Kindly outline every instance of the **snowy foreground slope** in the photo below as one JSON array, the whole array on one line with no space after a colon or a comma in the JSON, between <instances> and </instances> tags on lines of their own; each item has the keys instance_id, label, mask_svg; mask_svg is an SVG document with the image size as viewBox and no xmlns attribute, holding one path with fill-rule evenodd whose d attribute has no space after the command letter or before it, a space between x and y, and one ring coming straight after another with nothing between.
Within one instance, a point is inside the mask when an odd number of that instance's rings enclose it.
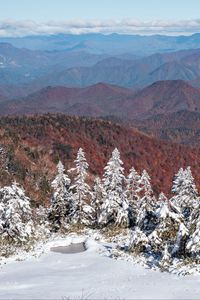
<instances>
[{"instance_id":1,"label":"snowy foreground slope","mask_svg":"<svg viewBox=\"0 0 200 300\"><path fill-rule=\"evenodd\" d=\"M87 249L85 252L73 254L63 254L50 251L51 247L56 246L69 245L73 239L70 238L54 240L43 246L35 252L35 256L29 255L22 261L14 261L13 258L1 263L0 278L0 299L72 299L76 298L81 299L121 299L136 298L144 299L148 298L159 299L184 299L199 298L200 294L200 276L189 276L183 277L157 271L150 270L137 264L123 260L115 260L104 255L104 249L106 249L106 244L99 244L90 237L86 243ZM85 238L75 237L73 243L83 242Z\"/></svg>"}]
</instances>

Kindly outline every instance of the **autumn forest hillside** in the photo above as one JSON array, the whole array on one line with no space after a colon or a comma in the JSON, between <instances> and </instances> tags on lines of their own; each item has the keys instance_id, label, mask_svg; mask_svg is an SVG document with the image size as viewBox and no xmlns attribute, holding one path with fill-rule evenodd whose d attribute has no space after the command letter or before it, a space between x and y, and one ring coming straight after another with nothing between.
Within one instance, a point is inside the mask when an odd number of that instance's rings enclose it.
<instances>
[{"instance_id":1,"label":"autumn forest hillside","mask_svg":"<svg viewBox=\"0 0 200 300\"><path fill-rule=\"evenodd\" d=\"M38 202L47 202L50 194L50 183L55 174L58 160L62 160L67 170L72 167L78 148L82 147L86 153L86 157L90 166L88 180L92 181L97 174L102 175L103 169L113 150L116 146L120 150L122 159L124 161L125 173L133 166L140 172L144 169L148 171L152 179L153 188L156 194L162 191L169 195L173 176L178 170L181 167L191 166L198 187L200 188L200 149L164 141L158 140L138 131L137 129L129 128L119 124L107 121L82 117L75 117L58 114L47 114L40 116L14 117L4 117L0 119L0 140L1 138L0 151L1 162L0 169L0 180L2 185L10 183L14 178L24 186L30 196Z\"/></svg>"}]
</instances>

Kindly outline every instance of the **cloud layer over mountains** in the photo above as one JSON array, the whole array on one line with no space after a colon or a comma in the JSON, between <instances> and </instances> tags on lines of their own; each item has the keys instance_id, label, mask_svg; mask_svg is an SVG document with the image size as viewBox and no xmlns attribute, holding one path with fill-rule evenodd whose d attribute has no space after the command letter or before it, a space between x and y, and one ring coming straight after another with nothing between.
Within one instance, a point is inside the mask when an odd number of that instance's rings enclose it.
<instances>
[{"instance_id":1,"label":"cloud layer over mountains","mask_svg":"<svg viewBox=\"0 0 200 300\"><path fill-rule=\"evenodd\" d=\"M184 34L191 34L200 31L200 19L180 20L170 20L166 21L164 20L144 21L133 19L126 19L122 20L70 20L58 22L54 21L42 22L37 22L30 20L19 21L13 20L8 20L0 21L0 37L17 37L31 35L45 35L63 33L81 34L84 33L112 33L143 34L165 34L169 35Z\"/></svg>"}]
</instances>

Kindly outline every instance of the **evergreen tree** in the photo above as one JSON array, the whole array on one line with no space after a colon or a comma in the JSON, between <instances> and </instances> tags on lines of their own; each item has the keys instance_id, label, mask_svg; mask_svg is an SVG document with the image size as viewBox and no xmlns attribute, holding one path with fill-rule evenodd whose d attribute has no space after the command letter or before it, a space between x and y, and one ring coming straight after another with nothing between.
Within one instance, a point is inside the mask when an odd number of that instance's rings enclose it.
<instances>
[{"instance_id":1,"label":"evergreen tree","mask_svg":"<svg viewBox=\"0 0 200 300\"><path fill-rule=\"evenodd\" d=\"M70 218L72 202L72 196L70 192L69 191L70 181L69 177L65 173L65 169L61 161L58 162L57 169L58 173L57 174L51 185L54 190L53 196L51 200L51 205L49 215L49 219L52 224L54 230L64 229L69 222L70 224Z\"/></svg>"},{"instance_id":2,"label":"evergreen tree","mask_svg":"<svg viewBox=\"0 0 200 300\"><path fill-rule=\"evenodd\" d=\"M188 229L186 227L183 223L180 223L179 228L173 250L172 251L172 255L181 256L185 256L185 249L186 243L189 233Z\"/></svg>"},{"instance_id":3,"label":"evergreen tree","mask_svg":"<svg viewBox=\"0 0 200 300\"><path fill-rule=\"evenodd\" d=\"M175 176L173 183L172 190L174 194L172 198L172 200L176 206L180 208L181 212L184 216L186 220L186 222L188 222L193 209L194 209L198 196L197 190L194 181L190 167L184 170L181 168Z\"/></svg>"},{"instance_id":4,"label":"evergreen tree","mask_svg":"<svg viewBox=\"0 0 200 300\"><path fill-rule=\"evenodd\" d=\"M153 194L153 193L150 181L151 181L151 179L149 175L146 170L142 170L144 171L142 172L140 181L141 191L142 191L144 196L147 195L152 196Z\"/></svg>"},{"instance_id":5,"label":"evergreen tree","mask_svg":"<svg viewBox=\"0 0 200 300\"><path fill-rule=\"evenodd\" d=\"M98 176L95 180L95 181L92 194L92 200L91 204L94 210L94 219L96 224L98 224L99 216L100 218L101 209L103 202L103 200L105 196L105 192L103 186L103 185L100 178Z\"/></svg>"},{"instance_id":6,"label":"evergreen tree","mask_svg":"<svg viewBox=\"0 0 200 300\"><path fill-rule=\"evenodd\" d=\"M19 186L15 181L11 186L7 186L0 189L0 196L1 202L4 206L3 215L3 220L2 225L3 229L2 238L7 240L10 242L23 243L29 240L32 236L34 232L34 225L32 219L32 210L30 206L30 198L26 197L23 189L19 187Z\"/></svg>"},{"instance_id":7,"label":"evergreen tree","mask_svg":"<svg viewBox=\"0 0 200 300\"><path fill-rule=\"evenodd\" d=\"M101 214L99 220L100 225L105 226L109 224L112 224L116 226L125 227L129 226L129 207L126 195L124 188L125 187L125 183L124 168L122 167L123 163L120 158L120 154L117 148L113 150L112 155L105 168L105 172L103 178L103 185L105 192L105 196L104 201L101 208Z\"/></svg>"},{"instance_id":8,"label":"evergreen tree","mask_svg":"<svg viewBox=\"0 0 200 300\"><path fill-rule=\"evenodd\" d=\"M126 186L127 193L127 197L129 202L136 201L139 199L139 195L140 189L141 178L139 174L137 172L133 166L130 170L129 174L126 181L127 183L127 188Z\"/></svg>"},{"instance_id":9,"label":"evergreen tree","mask_svg":"<svg viewBox=\"0 0 200 300\"><path fill-rule=\"evenodd\" d=\"M164 247L164 249L162 253L162 257L160 261L159 260L159 265L162 271L164 271L168 270L169 266L170 268L171 260L171 256L168 250L168 246L167 243Z\"/></svg>"},{"instance_id":10,"label":"evergreen tree","mask_svg":"<svg viewBox=\"0 0 200 300\"><path fill-rule=\"evenodd\" d=\"M189 255L193 257L200 257L200 199L197 200L199 201L197 201L190 217L190 219L189 226L190 224L189 231L189 238L186 246L186 250Z\"/></svg>"},{"instance_id":11,"label":"evergreen tree","mask_svg":"<svg viewBox=\"0 0 200 300\"><path fill-rule=\"evenodd\" d=\"M34 216L35 232L35 238L38 239L44 239L44 238L49 236L50 234L50 229L49 216L49 212L47 208L41 205L40 206L36 208L33 212Z\"/></svg>"},{"instance_id":12,"label":"evergreen tree","mask_svg":"<svg viewBox=\"0 0 200 300\"><path fill-rule=\"evenodd\" d=\"M138 202L140 198L140 190L141 190L140 186L141 178L139 174L137 172L133 166L130 170L129 174L126 181L127 185L126 186L126 191L127 199L129 203L130 207L130 225L135 225L136 221L137 207Z\"/></svg>"},{"instance_id":13,"label":"evergreen tree","mask_svg":"<svg viewBox=\"0 0 200 300\"><path fill-rule=\"evenodd\" d=\"M73 192L73 201L74 205L73 210L73 217L72 222L76 224L92 225L94 221L93 218L94 214L94 210L93 209L89 203L91 202L91 193L89 185L86 183L86 179L88 175L87 172L88 168L88 164L86 160L84 151L83 151L81 147L78 151L76 160L75 161L76 166L73 170L75 171L76 175L74 182L74 185L70 188Z\"/></svg>"},{"instance_id":14,"label":"evergreen tree","mask_svg":"<svg viewBox=\"0 0 200 300\"><path fill-rule=\"evenodd\" d=\"M171 190L173 194L179 194L182 190L182 186L184 181L185 173L183 169L184 168L180 168L177 173L178 174L175 174L173 181L172 189Z\"/></svg>"},{"instance_id":15,"label":"evergreen tree","mask_svg":"<svg viewBox=\"0 0 200 300\"><path fill-rule=\"evenodd\" d=\"M141 231L139 227L134 227L136 228L132 231L129 246L129 251L133 252L137 254L144 252L148 249L149 244L149 240L145 233L142 231Z\"/></svg>"},{"instance_id":16,"label":"evergreen tree","mask_svg":"<svg viewBox=\"0 0 200 300\"><path fill-rule=\"evenodd\" d=\"M173 204L170 200L169 201L163 193L159 196L159 200L157 204L157 208L155 212L156 220L156 224L154 230L149 236L149 238L152 250L156 252L164 251L163 246L164 248L164 244L167 244L170 248L173 247L176 240L177 233L179 229L179 227L183 220L183 217L180 212Z\"/></svg>"},{"instance_id":17,"label":"evergreen tree","mask_svg":"<svg viewBox=\"0 0 200 300\"><path fill-rule=\"evenodd\" d=\"M187 253L194 257L196 257L200 258L200 219L199 219L197 220L196 221L195 228L191 234L187 243L186 248Z\"/></svg>"},{"instance_id":18,"label":"evergreen tree","mask_svg":"<svg viewBox=\"0 0 200 300\"><path fill-rule=\"evenodd\" d=\"M163 192L161 192L158 197L158 204L159 202L162 206L163 204L168 202L168 199Z\"/></svg>"},{"instance_id":19,"label":"evergreen tree","mask_svg":"<svg viewBox=\"0 0 200 300\"><path fill-rule=\"evenodd\" d=\"M155 197L154 197L150 182L150 178L145 169L142 173L140 182L141 190L141 196L137 203L137 208L136 212L137 216L136 221L136 226L138 226L141 230L147 234L151 233L153 230L155 226L155 212L156 206Z\"/></svg>"},{"instance_id":20,"label":"evergreen tree","mask_svg":"<svg viewBox=\"0 0 200 300\"><path fill-rule=\"evenodd\" d=\"M180 211L174 204L174 203L165 196L164 193L161 193L159 196L159 200L157 204L156 215L158 220L162 220L162 221L168 218L170 218L174 220L178 220L177 221L179 224L183 217Z\"/></svg>"}]
</instances>

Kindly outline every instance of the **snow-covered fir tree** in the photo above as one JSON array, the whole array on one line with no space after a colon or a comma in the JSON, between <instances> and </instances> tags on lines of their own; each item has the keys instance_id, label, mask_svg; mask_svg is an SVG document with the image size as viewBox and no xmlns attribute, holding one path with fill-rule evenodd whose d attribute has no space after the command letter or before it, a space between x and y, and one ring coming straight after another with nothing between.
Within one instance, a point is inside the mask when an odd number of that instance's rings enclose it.
<instances>
[{"instance_id":1,"label":"snow-covered fir tree","mask_svg":"<svg viewBox=\"0 0 200 300\"><path fill-rule=\"evenodd\" d=\"M162 192L159 196L159 199L155 213L156 219L156 224L154 229L150 235L149 236L151 247L152 250L156 252L161 252L165 250L163 248L166 243L170 249L174 245L179 227L183 220L183 217L180 212L174 205Z\"/></svg>"},{"instance_id":2,"label":"snow-covered fir tree","mask_svg":"<svg viewBox=\"0 0 200 300\"><path fill-rule=\"evenodd\" d=\"M162 204L161 205L168 202L168 199L163 192L161 192L158 197L158 203Z\"/></svg>"},{"instance_id":3,"label":"snow-covered fir tree","mask_svg":"<svg viewBox=\"0 0 200 300\"><path fill-rule=\"evenodd\" d=\"M186 247L186 250L189 256L200 258L200 199L198 199L192 212L190 217L189 228L189 236Z\"/></svg>"},{"instance_id":4,"label":"snow-covered fir tree","mask_svg":"<svg viewBox=\"0 0 200 300\"><path fill-rule=\"evenodd\" d=\"M57 174L51 185L54 190L54 192L51 201L51 205L49 213L49 219L52 224L53 229L55 230L64 229L69 222L70 224L70 218L72 207L72 195L69 189L70 184L70 180L67 174L65 174L65 169L61 161L60 160L57 166Z\"/></svg>"},{"instance_id":5,"label":"snow-covered fir tree","mask_svg":"<svg viewBox=\"0 0 200 300\"><path fill-rule=\"evenodd\" d=\"M142 252L144 252L148 249L149 245L149 240L145 233L138 227L135 227L134 230L132 230L130 238L129 247L129 251L138 254Z\"/></svg>"},{"instance_id":6,"label":"snow-covered fir tree","mask_svg":"<svg viewBox=\"0 0 200 300\"><path fill-rule=\"evenodd\" d=\"M141 182L141 178L139 174L137 172L134 167L132 167L129 172L128 176L126 180L127 185L126 186L126 191L127 199L129 203L130 207L130 221L131 225L134 225L136 222L137 205L140 198L140 194L141 188L140 186Z\"/></svg>"},{"instance_id":7,"label":"snow-covered fir tree","mask_svg":"<svg viewBox=\"0 0 200 300\"><path fill-rule=\"evenodd\" d=\"M153 231L153 230L155 226L154 222L155 220L155 212L156 206L155 197L154 197L150 182L150 177L145 169L142 173L140 181L141 191L141 195L137 202L137 206L136 215L137 215L136 220L136 226L137 226L142 230L148 234Z\"/></svg>"},{"instance_id":8,"label":"snow-covered fir tree","mask_svg":"<svg viewBox=\"0 0 200 300\"><path fill-rule=\"evenodd\" d=\"M168 245L166 244L164 247L164 249L162 253L162 256L159 262L159 265L162 271L164 271L168 270L169 266L170 268L171 262L171 254L170 254L168 249Z\"/></svg>"},{"instance_id":9,"label":"snow-covered fir tree","mask_svg":"<svg viewBox=\"0 0 200 300\"><path fill-rule=\"evenodd\" d=\"M173 194L178 194L182 191L182 187L184 180L185 176L185 172L184 172L183 168L180 168L177 173L177 174L174 175L173 181L172 188L171 190Z\"/></svg>"},{"instance_id":10,"label":"snow-covered fir tree","mask_svg":"<svg viewBox=\"0 0 200 300\"><path fill-rule=\"evenodd\" d=\"M127 193L127 197L130 203L132 201L137 201L139 199L140 187L141 181L141 177L135 169L133 166L130 170L126 180L127 184L126 189Z\"/></svg>"},{"instance_id":11,"label":"snow-covered fir tree","mask_svg":"<svg viewBox=\"0 0 200 300\"><path fill-rule=\"evenodd\" d=\"M94 210L94 219L96 222L97 225L101 213L101 209L103 202L103 200L105 196L105 191L101 180L98 176L95 180L93 189L92 194L92 199L91 204Z\"/></svg>"},{"instance_id":12,"label":"snow-covered fir tree","mask_svg":"<svg viewBox=\"0 0 200 300\"><path fill-rule=\"evenodd\" d=\"M125 190L125 179L124 172L123 163L120 158L120 154L117 148L115 148L110 159L107 164L105 168L105 172L103 176L103 186L105 191L105 195L101 209L101 213L99 219L99 224L102 226L111 225L123 227L129 227L129 212L130 212Z\"/></svg>"},{"instance_id":13,"label":"snow-covered fir tree","mask_svg":"<svg viewBox=\"0 0 200 300\"><path fill-rule=\"evenodd\" d=\"M35 227L35 237L37 240L42 239L49 236L50 234L50 230L51 228L49 220L49 209L41 205L40 206L34 209L33 211L33 215Z\"/></svg>"},{"instance_id":14,"label":"snow-covered fir tree","mask_svg":"<svg viewBox=\"0 0 200 300\"><path fill-rule=\"evenodd\" d=\"M189 232L185 225L182 223L180 223L179 228L174 246L172 251L172 255L180 256L184 256L185 254L185 250L186 242L188 238Z\"/></svg>"},{"instance_id":15,"label":"snow-covered fir tree","mask_svg":"<svg viewBox=\"0 0 200 300\"><path fill-rule=\"evenodd\" d=\"M181 214L180 210L176 207L174 203L166 197L164 193L160 193L157 205L156 214L158 220L164 220L168 218L169 217L175 220L179 220L178 221L179 224L182 217L183 218L183 217Z\"/></svg>"},{"instance_id":16,"label":"snow-covered fir tree","mask_svg":"<svg viewBox=\"0 0 200 300\"><path fill-rule=\"evenodd\" d=\"M13 242L21 244L27 242L33 236L34 232L34 225L32 219L32 211L29 198L25 196L24 190L15 182L10 186L6 186L0 189L0 200L3 206L3 213L2 217L3 219L2 223L3 227L1 238L13 243Z\"/></svg>"},{"instance_id":17,"label":"snow-covered fir tree","mask_svg":"<svg viewBox=\"0 0 200 300\"><path fill-rule=\"evenodd\" d=\"M196 258L200 258L200 219L197 219L195 223L195 228L191 234L189 238L186 246L186 250L189 255Z\"/></svg>"},{"instance_id":18,"label":"snow-covered fir tree","mask_svg":"<svg viewBox=\"0 0 200 300\"><path fill-rule=\"evenodd\" d=\"M90 187L86 181L88 175L87 172L88 168L88 164L85 157L85 153L81 147L78 151L76 161L75 159L75 163L76 167L71 171L75 171L76 175L73 186L72 185L71 189L73 193L73 205L72 222L75 224L92 225L94 222L93 215L94 217L94 211L91 205L90 206L91 200L91 191Z\"/></svg>"},{"instance_id":19,"label":"snow-covered fir tree","mask_svg":"<svg viewBox=\"0 0 200 300\"><path fill-rule=\"evenodd\" d=\"M174 195L171 200L173 201L176 206L180 208L181 212L184 216L187 222L188 221L189 221L190 216L195 206L198 197L198 193L196 188L190 167L188 167L184 170L181 168L175 176L174 179L172 188L172 192Z\"/></svg>"},{"instance_id":20,"label":"snow-covered fir tree","mask_svg":"<svg viewBox=\"0 0 200 300\"><path fill-rule=\"evenodd\" d=\"M151 195L151 197L153 193L151 185L151 179L147 171L145 170L144 169L141 175L140 181L141 191L143 191L144 195Z\"/></svg>"}]
</instances>

